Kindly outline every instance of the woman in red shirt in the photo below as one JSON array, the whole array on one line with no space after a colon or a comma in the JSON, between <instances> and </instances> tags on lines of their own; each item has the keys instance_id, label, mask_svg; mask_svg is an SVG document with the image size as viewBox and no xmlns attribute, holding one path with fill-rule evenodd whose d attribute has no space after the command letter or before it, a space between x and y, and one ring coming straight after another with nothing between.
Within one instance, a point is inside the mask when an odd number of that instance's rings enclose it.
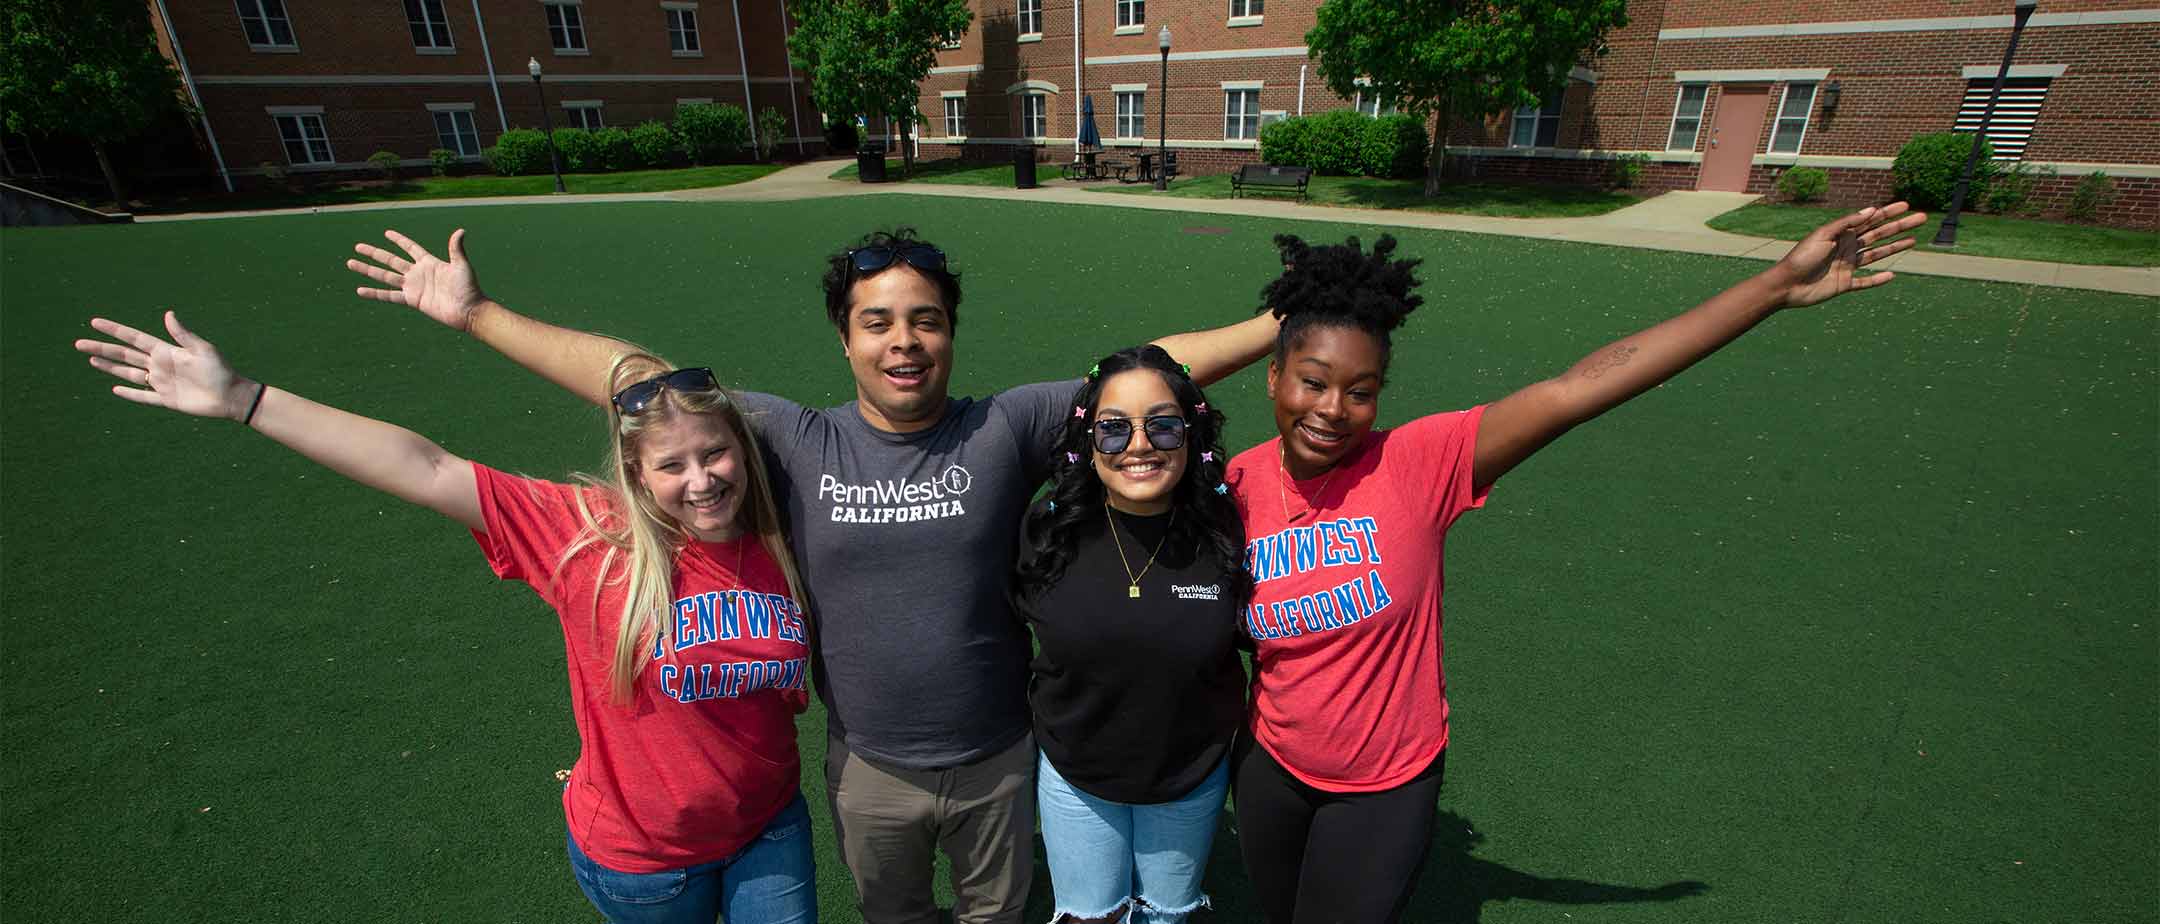
<instances>
[{"instance_id":1,"label":"woman in red shirt","mask_svg":"<svg viewBox=\"0 0 2160 924\"><path fill-rule=\"evenodd\" d=\"M1858 212L1817 229L1776 265L1678 316L1595 351L1566 372L1487 405L1427 416L1385 432L1372 429L1388 365L1391 333L1420 302L1412 261L1393 261L1394 240L1383 236L1368 255L1356 243L1314 248L1292 237L1278 238L1288 270L1262 294L1282 324L1267 379L1280 437L1237 455L1226 476L1246 527L1247 563L1256 584L1242 622L1257 648L1250 744L1241 746L1233 772L1241 850L1267 917L1274 924L1391 921L1400 918L1429 845L1448 741L1448 708L1442 662L1443 536L1458 515L1482 505L1495 481L1554 439L1681 372L1779 311L1885 283L1892 274L1856 276L1853 271L1913 245L1900 235L1925 220L1899 203Z\"/></svg>"},{"instance_id":2,"label":"woman in red shirt","mask_svg":"<svg viewBox=\"0 0 2160 924\"><path fill-rule=\"evenodd\" d=\"M607 475L568 485L521 478L458 458L412 431L335 409L237 376L213 347L166 313L171 342L105 319L91 325L115 341L78 340L93 365L129 383L112 389L122 398L198 416L233 419L362 484L437 511L469 527L497 576L528 582L558 613L566 645L572 712L582 748L563 795L573 873L593 905L614 922L774 922L815 921L816 895L808 815L802 796L794 717L806 707L807 630L795 568L781 533L756 441L709 369L677 369L649 354L623 355L614 366Z\"/></svg>"}]
</instances>

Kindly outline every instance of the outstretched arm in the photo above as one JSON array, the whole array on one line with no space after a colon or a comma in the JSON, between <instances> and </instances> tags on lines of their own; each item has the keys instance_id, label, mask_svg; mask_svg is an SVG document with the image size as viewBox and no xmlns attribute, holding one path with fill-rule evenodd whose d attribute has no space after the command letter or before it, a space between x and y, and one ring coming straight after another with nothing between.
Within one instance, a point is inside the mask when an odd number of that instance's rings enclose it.
<instances>
[{"instance_id":1,"label":"outstretched arm","mask_svg":"<svg viewBox=\"0 0 2160 924\"><path fill-rule=\"evenodd\" d=\"M1280 325L1272 313L1263 312L1253 318L1216 329L1170 335L1151 341L1175 359L1190 366L1190 377L1202 387L1214 384L1266 355L1274 345Z\"/></svg>"},{"instance_id":2,"label":"outstretched arm","mask_svg":"<svg viewBox=\"0 0 2160 924\"><path fill-rule=\"evenodd\" d=\"M113 386L114 395L138 403L164 407L189 415L240 420L278 442L358 482L444 514L477 531L485 529L472 465L416 433L387 423L342 411L238 376L212 345L182 326L172 311L163 317L172 342L110 320L93 318L92 327L115 341L77 339L75 348L89 355L91 365L130 384Z\"/></svg>"},{"instance_id":3,"label":"outstretched arm","mask_svg":"<svg viewBox=\"0 0 2160 924\"><path fill-rule=\"evenodd\" d=\"M1563 374L1517 391L1487 408L1480 425L1473 464L1473 484L1482 490L1573 427L1588 421L1662 383L1731 342L1779 310L1816 304L1845 292L1881 285L1895 277L1889 271L1858 277L1854 271L1913 246L1913 239L1897 237L1925 222L1925 213L1908 213L1904 202L1864 209L1816 229L1771 268L1715 296L1683 314L1593 352Z\"/></svg>"},{"instance_id":4,"label":"outstretched arm","mask_svg":"<svg viewBox=\"0 0 2160 924\"><path fill-rule=\"evenodd\" d=\"M631 348L623 342L597 334L570 330L525 317L485 296L463 248L464 229L458 229L449 237L447 262L396 230L385 231L385 237L402 251L402 255L368 244L355 244L355 251L370 262L348 258L346 268L391 288L358 287L360 297L408 306L455 330L464 331L514 361L589 402L603 406L608 400L607 379L615 357Z\"/></svg>"}]
</instances>

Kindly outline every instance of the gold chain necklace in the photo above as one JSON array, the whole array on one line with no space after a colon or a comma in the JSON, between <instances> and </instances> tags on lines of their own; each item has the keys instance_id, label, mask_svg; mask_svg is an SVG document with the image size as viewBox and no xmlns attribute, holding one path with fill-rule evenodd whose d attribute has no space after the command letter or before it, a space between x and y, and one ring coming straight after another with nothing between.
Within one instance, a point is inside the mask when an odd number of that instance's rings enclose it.
<instances>
[{"instance_id":1,"label":"gold chain necklace","mask_svg":"<svg viewBox=\"0 0 2160 924\"><path fill-rule=\"evenodd\" d=\"M1324 495L1335 471L1341 466L1339 462L1336 467L1330 468L1306 510L1293 516L1287 504L1287 492L1283 490L1282 480L1278 480L1278 497L1282 510L1285 523L1291 523L1309 514L1316 512L1319 501ZM1295 477L1287 470L1286 447L1279 451L1283 479L1295 482Z\"/></svg>"},{"instance_id":2,"label":"gold chain necklace","mask_svg":"<svg viewBox=\"0 0 2160 924\"><path fill-rule=\"evenodd\" d=\"M1129 578L1128 598L1136 599L1141 596L1139 582L1151 567L1168 537L1170 526L1174 525L1175 511L1174 506L1163 535L1138 574L1134 574L1123 551L1118 528L1111 508L1106 497L1105 506L1107 524L1112 536L1121 564Z\"/></svg>"}]
</instances>

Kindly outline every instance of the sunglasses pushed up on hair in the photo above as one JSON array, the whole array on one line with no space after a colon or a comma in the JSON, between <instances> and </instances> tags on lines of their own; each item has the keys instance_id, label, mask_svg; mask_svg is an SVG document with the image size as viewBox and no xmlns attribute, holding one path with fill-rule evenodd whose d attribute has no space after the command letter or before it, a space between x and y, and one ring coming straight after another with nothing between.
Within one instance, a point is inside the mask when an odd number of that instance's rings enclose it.
<instances>
[{"instance_id":1,"label":"sunglasses pushed up on hair","mask_svg":"<svg viewBox=\"0 0 2160 924\"><path fill-rule=\"evenodd\" d=\"M1115 455L1125 451L1130 444L1134 433L1134 422L1138 420L1149 445L1163 451L1177 450L1185 445L1188 423L1183 417L1175 415L1155 415L1142 418L1104 418L1096 420L1089 428L1095 450L1104 455Z\"/></svg>"},{"instance_id":2,"label":"sunglasses pushed up on hair","mask_svg":"<svg viewBox=\"0 0 2160 924\"><path fill-rule=\"evenodd\" d=\"M719 386L712 370L704 366L669 371L635 383L616 393L613 397L614 406L624 415L633 416L643 412L665 391L672 390L679 393L717 391Z\"/></svg>"},{"instance_id":3,"label":"sunglasses pushed up on hair","mask_svg":"<svg viewBox=\"0 0 2160 924\"><path fill-rule=\"evenodd\" d=\"M885 269L898 260L903 260L917 269L926 272L943 272L946 268L946 255L940 250L926 244L907 242L890 244L878 244L855 249L847 252L851 267L857 276L872 274Z\"/></svg>"}]
</instances>

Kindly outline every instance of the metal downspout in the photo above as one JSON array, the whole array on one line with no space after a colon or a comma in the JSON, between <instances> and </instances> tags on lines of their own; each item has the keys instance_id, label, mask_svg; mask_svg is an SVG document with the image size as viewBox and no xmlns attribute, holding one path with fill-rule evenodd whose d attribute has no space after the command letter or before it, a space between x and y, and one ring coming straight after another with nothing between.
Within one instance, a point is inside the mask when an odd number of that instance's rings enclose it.
<instances>
[{"instance_id":1,"label":"metal downspout","mask_svg":"<svg viewBox=\"0 0 2160 924\"><path fill-rule=\"evenodd\" d=\"M745 109L754 153L758 146L758 131L755 109L747 63L746 49L743 40L739 10L741 0L730 0L731 13L738 50L739 64L745 100Z\"/></svg>"},{"instance_id":2,"label":"metal downspout","mask_svg":"<svg viewBox=\"0 0 2160 924\"><path fill-rule=\"evenodd\" d=\"M789 78L789 91L791 116L796 127L795 143L798 149L798 157L806 156L803 140L803 125L800 119L798 99L801 93L792 66L792 55L787 45L787 40L790 36L786 0L779 0L783 38L782 48Z\"/></svg>"},{"instance_id":3,"label":"metal downspout","mask_svg":"<svg viewBox=\"0 0 2160 924\"><path fill-rule=\"evenodd\" d=\"M182 48L180 39L169 15L164 0L156 0L157 10L172 44L174 55L190 97L199 116L220 177L227 193L235 192L235 188L209 120L207 110L203 105Z\"/></svg>"},{"instance_id":4,"label":"metal downspout","mask_svg":"<svg viewBox=\"0 0 2160 924\"><path fill-rule=\"evenodd\" d=\"M490 86L497 109L500 128L503 133L508 133L507 117L500 95L498 77L492 64L491 54L478 0L473 0L473 12L482 47L484 63L488 72Z\"/></svg>"}]
</instances>

